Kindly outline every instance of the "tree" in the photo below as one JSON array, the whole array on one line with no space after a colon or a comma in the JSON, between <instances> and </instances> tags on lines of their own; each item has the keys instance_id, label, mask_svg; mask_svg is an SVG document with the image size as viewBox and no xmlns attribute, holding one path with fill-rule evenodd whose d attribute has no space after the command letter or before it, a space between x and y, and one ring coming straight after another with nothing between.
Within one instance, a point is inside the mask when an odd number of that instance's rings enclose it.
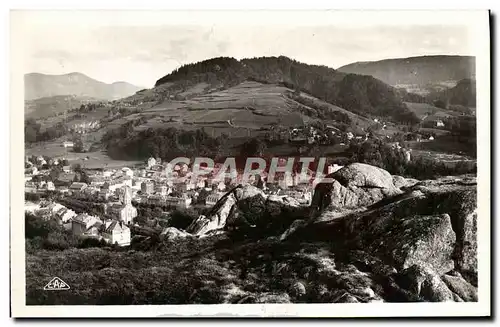
<instances>
[{"instance_id":1,"label":"tree","mask_svg":"<svg viewBox=\"0 0 500 327\"><path fill-rule=\"evenodd\" d=\"M25 121L25 140L26 142L31 143L38 141L41 125L34 120L36 119L30 118Z\"/></svg>"},{"instance_id":2,"label":"tree","mask_svg":"<svg viewBox=\"0 0 500 327\"><path fill-rule=\"evenodd\" d=\"M448 101L445 99L438 99L433 102L434 106L439 108L446 109L447 109L448 105Z\"/></svg>"},{"instance_id":3,"label":"tree","mask_svg":"<svg viewBox=\"0 0 500 327\"><path fill-rule=\"evenodd\" d=\"M80 153L85 152L84 145L83 141L81 137L79 137L75 139L73 148L74 152Z\"/></svg>"},{"instance_id":4,"label":"tree","mask_svg":"<svg viewBox=\"0 0 500 327\"><path fill-rule=\"evenodd\" d=\"M52 168L49 174L50 180L53 181L57 180L58 179L61 172L61 169L59 167L56 167Z\"/></svg>"},{"instance_id":5,"label":"tree","mask_svg":"<svg viewBox=\"0 0 500 327\"><path fill-rule=\"evenodd\" d=\"M260 139L258 138L252 138L252 139L246 142L241 146L240 153L242 157L262 157L267 147L266 143Z\"/></svg>"}]
</instances>

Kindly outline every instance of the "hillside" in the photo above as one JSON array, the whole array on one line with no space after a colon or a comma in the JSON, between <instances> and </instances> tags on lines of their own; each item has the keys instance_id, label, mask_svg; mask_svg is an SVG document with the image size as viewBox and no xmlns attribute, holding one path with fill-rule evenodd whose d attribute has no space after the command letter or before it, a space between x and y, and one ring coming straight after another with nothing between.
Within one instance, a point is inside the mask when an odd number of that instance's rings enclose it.
<instances>
[{"instance_id":1,"label":"hillside","mask_svg":"<svg viewBox=\"0 0 500 327\"><path fill-rule=\"evenodd\" d=\"M427 88L434 90L440 87L452 87L460 80L467 78L475 78L475 57L465 56L422 56L397 59L391 59L369 62L358 62L346 65L337 69L341 72L372 76L392 86L404 87L411 92L426 93Z\"/></svg>"},{"instance_id":2,"label":"hillside","mask_svg":"<svg viewBox=\"0 0 500 327\"><path fill-rule=\"evenodd\" d=\"M313 124L328 124L349 129L353 129L342 120L349 120L353 126L362 130L373 125L373 121L304 93L296 95L293 90L281 85L260 83L253 81L246 81L226 89L205 94L204 88L211 88L207 83L201 83L185 89L184 95L196 94L185 100L168 100L149 108L113 120L106 123L107 134L103 140L107 144L108 152L114 158L146 156L161 143L149 130L174 128L180 130L193 132L201 129L213 138L224 137L226 141L257 136L263 137L270 133L288 135L288 129ZM122 128L128 123L137 134L132 135L128 128ZM167 156L175 155L172 148ZM136 101L140 94L133 97ZM127 131L126 135L121 133Z\"/></svg>"},{"instance_id":3,"label":"hillside","mask_svg":"<svg viewBox=\"0 0 500 327\"><path fill-rule=\"evenodd\" d=\"M98 102L99 100L95 98L85 96L65 95L56 95L58 96L45 97L32 100L25 100L25 118L33 118L37 119L51 116L60 114L72 109L79 108L83 104L87 104L93 102Z\"/></svg>"},{"instance_id":4,"label":"hillside","mask_svg":"<svg viewBox=\"0 0 500 327\"><path fill-rule=\"evenodd\" d=\"M463 79L458 82L456 86L430 95L429 97L435 100L439 100L443 101L446 105L457 105L472 108L476 108L476 81L471 79Z\"/></svg>"},{"instance_id":5,"label":"hillside","mask_svg":"<svg viewBox=\"0 0 500 327\"><path fill-rule=\"evenodd\" d=\"M25 88L25 100L29 100L64 95L73 95L81 97L90 97L102 100L113 100L129 96L140 90L141 88L125 82L118 82L110 84L104 83L91 78L83 74L76 72L62 75L50 75L35 73L25 74L24 78Z\"/></svg>"},{"instance_id":6,"label":"hillside","mask_svg":"<svg viewBox=\"0 0 500 327\"><path fill-rule=\"evenodd\" d=\"M391 118L396 121L406 123L415 119L403 103L398 90L372 77L346 74L325 66L308 65L285 57L279 57L266 57L238 60L231 58L221 57L183 66L158 80L155 84L155 88L167 87L180 89L200 83L206 83L212 87L221 89L231 87L249 79L268 84L281 84L293 89L303 91L317 98L339 107L363 116L381 116Z\"/></svg>"},{"instance_id":7,"label":"hillside","mask_svg":"<svg viewBox=\"0 0 500 327\"><path fill-rule=\"evenodd\" d=\"M317 154L341 155L347 145L343 137L349 132L362 139L368 133L388 140L408 131L407 124L420 123L424 116L433 115L441 119L462 113L457 108L439 109L428 99L390 86L370 76L340 73L328 67L306 65L284 57L237 60L230 58L217 58L181 67L158 80L154 88L141 90L128 97L68 113L67 117L60 115L38 120L37 133L25 133L26 139L46 142L42 145L32 144L31 153L49 153L54 156L64 156L64 149L59 144L69 136L45 132L65 125L68 130L77 125L98 122L99 127L88 130L84 137L100 151L95 158L98 165L115 160L141 160L153 153L169 157L182 153L193 153L201 150L197 141L187 146L163 142L169 137L199 140L210 138L218 140L206 149L207 155L216 153L221 156L238 155L242 143L253 137L266 140L271 146L270 151L282 155L313 154L314 148L300 145L300 139L288 144L291 129L313 127L321 131L333 128L338 132L326 141L320 141L322 147ZM47 138L53 134L58 138Z\"/></svg>"}]
</instances>

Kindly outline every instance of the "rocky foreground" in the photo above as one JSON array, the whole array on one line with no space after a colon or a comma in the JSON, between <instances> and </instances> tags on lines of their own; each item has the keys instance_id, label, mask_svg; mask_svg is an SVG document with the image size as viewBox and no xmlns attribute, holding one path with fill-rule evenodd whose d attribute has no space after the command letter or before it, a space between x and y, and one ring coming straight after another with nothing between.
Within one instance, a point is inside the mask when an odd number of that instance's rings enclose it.
<instances>
[{"instance_id":1,"label":"rocky foreground","mask_svg":"<svg viewBox=\"0 0 500 327\"><path fill-rule=\"evenodd\" d=\"M379 168L363 164L351 164L330 175L334 182L318 185L310 207L304 207L291 198L265 195L261 190L252 186L239 186L227 193L214 207L210 213L195 220L185 231L170 227L162 233L161 246L152 251L107 252L101 249L73 250L55 254L45 251L27 259L27 278L28 302L52 304L76 304L215 303L337 303L346 302L477 301L477 219L476 178L472 176L457 176L422 181L394 176ZM76 294L69 300L58 294L45 294L36 289L35 281L54 273L71 285L80 283L87 291ZM63 267L56 268L58 258L64 258ZM89 268L72 269L80 262ZM114 289L105 285L109 279L113 280ZM131 288L136 290L131 298Z\"/></svg>"},{"instance_id":2,"label":"rocky foreground","mask_svg":"<svg viewBox=\"0 0 500 327\"><path fill-rule=\"evenodd\" d=\"M321 289L320 294L333 302L406 301L477 301L477 246L476 229L477 219L476 178L472 176L458 176L422 181L390 175L386 170L356 162L330 175L334 182L318 185L310 208L304 209L292 198L273 196L266 197L259 189L251 186L240 186L230 192L216 204L209 217L202 216L191 225L186 232L175 233L173 227L164 232L167 238L213 235L225 229L240 225L255 228L254 233L266 236L265 241L322 243L318 250L307 254L300 251L290 258L290 262L280 262L276 268L283 277L291 277L297 281L291 285L290 292L306 295L311 284ZM297 263L303 260L309 260L309 266L297 269ZM336 264L336 258L341 258L342 264ZM271 231L275 232L276 236L268 236ZM290 226L284 230L279 227ZM288 298L283 294L283 301Z\"/></svg>"}]
</instances>

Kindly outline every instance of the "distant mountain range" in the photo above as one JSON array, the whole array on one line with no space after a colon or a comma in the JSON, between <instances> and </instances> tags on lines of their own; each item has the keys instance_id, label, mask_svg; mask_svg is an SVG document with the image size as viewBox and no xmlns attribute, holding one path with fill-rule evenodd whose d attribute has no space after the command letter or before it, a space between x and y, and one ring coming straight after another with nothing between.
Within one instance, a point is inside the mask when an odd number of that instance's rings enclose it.
<instances>
[{"instance_id":1,"label":"distant mountain range","mask_svg":"<svg viewBox=\"0 0 500 327\"><path fill-rule=\"evenodd\" d=\"M81 73L75 72L62 75L49 75L38 73L25 74L24 78L25 86L25 100L31 100L56 96L70 96L87 97L102 100L113 100L118 99L132 95L143 88L124 82L117 82L109 84L93 79Z\"/></svg>"},{"instance_id":2,"label":"distant mountain range","mask_svg":"<svg viewBox=\"0 0 500 327\"><path fill-rule=\"evenodd\" d=\"M337 69L341 72L372 76L392 86L404 87L406 85L416 85L422 88L429 85L441 85L451 87L455 83L464 79L475 79L475 57L465 56L435 55L437 56L424 56L366 62L358 62L346 65ZM452 85L449 85L450 81Z\"/></svg>"}]
</instances>

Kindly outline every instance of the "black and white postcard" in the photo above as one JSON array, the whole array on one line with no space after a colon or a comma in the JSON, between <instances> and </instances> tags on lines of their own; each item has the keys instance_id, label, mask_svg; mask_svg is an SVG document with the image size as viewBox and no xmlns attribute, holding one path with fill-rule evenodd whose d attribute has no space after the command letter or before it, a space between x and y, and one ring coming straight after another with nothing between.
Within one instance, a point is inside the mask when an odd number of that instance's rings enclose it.
<instances>
[{"instance_id":1,"label":"black and white postcard","mask_svg":"<svg viewBox=\"0 0 500 327\"><path fill-rule=\"evenodd\" d=\"M11 12L11 302L13 317L380 317L487 316L491 315L490 253L490 48L489 11L41 11L17 10Z\"/></svg>"}]
</instances>

